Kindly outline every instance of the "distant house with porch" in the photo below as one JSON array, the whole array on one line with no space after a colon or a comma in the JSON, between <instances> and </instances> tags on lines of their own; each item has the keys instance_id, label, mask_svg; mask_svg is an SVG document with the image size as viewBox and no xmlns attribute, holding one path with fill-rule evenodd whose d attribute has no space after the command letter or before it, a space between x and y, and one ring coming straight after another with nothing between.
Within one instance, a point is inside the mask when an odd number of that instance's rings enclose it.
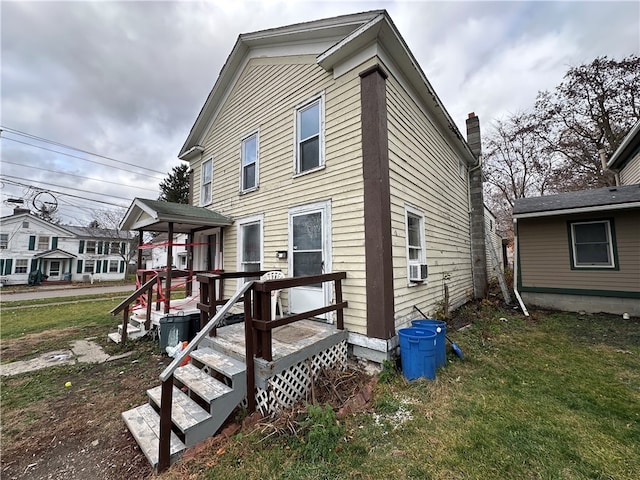
<instances>
[{"instance_id":1,"label":"distant house with porch","mask_svg":"<svg viewBox=\"0 0 640 480\"><path fill-rule=\"evenodd\" d=\"M46 282L75 281L110 281L123 279L125 275L126 263L121 252L125 252L130 248L127 233L96 228L58 225L48 222L23 209L16 209L13 215L2 217L0 221L0 278L3 285L28 284L30 273L39 271Z\"/></svg>"},{"instance_id":2,"label":"distant house with porch","mask_svg":"<svg viewBox=\"0 0 640 480\"><path fill-rule=\"evenodd\" d=\"M377 361L388 358L397 348L396 331L415 317L414 306L433 313L443 301L443 285L447 283L451 308L486 294L487 278L478 117L469 114L466 142L385 10L343 16L240 35L178 156L191 166L191 206L135 199L121 224L122 229L146 231L184 232L194 247L190 268L197 270L251 271L280 270L290 277L344 271L343 295L349 307L343 312L353 354ZM330 303L336 294L329 285L298 287L281 292L287 313L308 311ZM226 298L231 297L237 282L226 282Z\"/></svg>"}]
</instances>

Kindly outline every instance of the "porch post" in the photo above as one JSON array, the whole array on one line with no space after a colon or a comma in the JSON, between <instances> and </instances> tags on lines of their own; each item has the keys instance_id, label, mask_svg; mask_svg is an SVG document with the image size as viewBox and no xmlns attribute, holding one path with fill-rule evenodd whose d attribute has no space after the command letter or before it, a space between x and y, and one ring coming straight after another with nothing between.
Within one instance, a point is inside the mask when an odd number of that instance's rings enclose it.
<instances>
[{"instance_id":1,"label":"porch post","mask_svg":"<svg viewBox=\"0 0 640 480\"><path fill-rule=\"evenodd\" d=\"M188 279L186 283L186 296L189 297L192 295L193 291L193 283L192 285L193 277L193 262L194 264L193 255L194 251L193 249L194 237L194 233L192 230L187 237L187 269L190 274Z\"/></svg>"},{"instance_id":2,"label":"porch post","mask_svg":"<svg viewBox=\"0 0 640 480\"><path fill-rule=\"evenodd\" d=\"M142 230L138 230L138 236L139 234L138 242L137 263L137 271L138 271L142 269L142 248L141 248L143 244L143 235L144 231Z\"/></svg>"},{"instance_id":3,"label":"porch post","mask_svg":"<svg viewBox=\"0 0 640 480\"><path fill-rule=\"evenodd\" d=\"M360 72L361 87L362 163L363 167L364 187L365 262L367 306L367 336L372 338L389 339L395 335L393 271L389 160L386 95L386 74L379 64Z\"/></svg>"},{"instance_id":4,"label":"porch post","mask_svg":"<svg viewBox=\"0 0 640 480\"><path fill-rule=\"evenodd\" d=\"M172 279L173 247L173 229L174 225L173 222L169 222L168 227L168 235L167 258L167 267L166 274L167 276L165 286L165 300L164 313L168 314L170 310L171 289Z\"/></svg>"}]
</instances>

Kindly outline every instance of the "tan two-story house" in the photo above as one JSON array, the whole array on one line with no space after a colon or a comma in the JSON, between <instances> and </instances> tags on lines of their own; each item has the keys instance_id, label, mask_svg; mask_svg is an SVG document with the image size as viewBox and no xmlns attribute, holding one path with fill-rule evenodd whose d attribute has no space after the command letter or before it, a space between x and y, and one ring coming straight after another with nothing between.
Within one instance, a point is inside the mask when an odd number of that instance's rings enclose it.
<instances>
[{"instance_id":1,"label":"tan two-story house","mask_svg":"<svg viewBox=\"0 0 640 480\"><path fill-rule=\"evenodd\" d=\"M342 291L348 306L344 313L353 354L380 361L397 347L396 331L416 318L414 306L432 314L442 305L446 283L452 308L486 292L486 268L478 118L472 113L467 121L470 143L463 138L386 11L372 11L240 35L178 155L191 168L192 206L216 211L224 221L211 229L193 228L194 245L207 245L194 250L194 268L233 271L282 270L288 277L342 271L348 272ZM331 302L334 293L329 285L293 288L282 294L286 312L305 312ZM144 214L144 201L139 200L140 209L131 209L122 226L134 229L136 216ZM227 282L228 297L237 285Z\"/></svg>"}]
</instances>

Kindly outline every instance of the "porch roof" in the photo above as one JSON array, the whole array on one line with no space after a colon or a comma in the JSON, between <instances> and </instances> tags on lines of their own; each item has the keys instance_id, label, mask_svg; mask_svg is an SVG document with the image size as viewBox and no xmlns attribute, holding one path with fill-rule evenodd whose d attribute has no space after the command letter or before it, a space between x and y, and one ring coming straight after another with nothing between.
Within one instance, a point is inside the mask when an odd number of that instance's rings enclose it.
<instances>
[{"instance_id":1,"label":"porch roof","mask_svg":"<svg viewBox=\"0 0 640 480\"><path fill-rule=\"evenodd\" d=\"M46 258L49 259L64 259L77 258L77 256L73 254L63 250L56 248L39 253L33 256L34 259Z\"/></svg>"},{"instance_id":2,"label":"porch roof","mask_svg":"<svg viewBox=\"0 0 640 480\"><path fill-rule=\"evenodd\" d=\"M172 223L174 233L186 233L207 228L232 225L233 219L203 207L197 207L189 205L147 199L135 198L120 224L120 230L141 230L159 232L168 232L170 223Z\"/></svg>"}]
</instances>

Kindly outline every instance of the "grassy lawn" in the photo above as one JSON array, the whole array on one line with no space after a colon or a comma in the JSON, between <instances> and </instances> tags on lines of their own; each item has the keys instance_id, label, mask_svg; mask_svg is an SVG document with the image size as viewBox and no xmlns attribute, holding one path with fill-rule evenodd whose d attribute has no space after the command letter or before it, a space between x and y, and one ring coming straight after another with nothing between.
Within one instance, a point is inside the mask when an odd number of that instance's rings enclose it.
<instances>
[{"instance_id":1,"label":"grassy lawn","mask_svg":"<svg viewBox=\"0 0 640 480\"><path fill-rule=\"evenodd\" d=\"M579 317L575 314L534 312L532 319L478 305L473 312L462 310L459 315L475 318L472 326L449 335L465 350L464 362L449 353L449 365L438 372L437 380L409 382L387 370L384 376L392 381L377 383L369 410L339 420L324 411L300 416L285 428L268 429L263 426L235 436L223 447L218 445L173 467L163 478L288 479L348 478L353 479L640 479L640 321L600 315Z\"/></svg>"},{"instance_id":2,"label":"grassy lawn","mask_svg":"<svg viewBox=\"0 0 640 480\"><path fill-rule=\"evenodd\" d=\"M464 362L448 352L448 365L439 371L436 381L407 382L388 364L365 409L338 419L333 410L319 406L298 410L275 422L263 421L254 428L198 446L198 454L187 457L160 477L166 479L383 479L640 479L640 320L608 316L533 311L530 318L498 309L488 302L460 308L450 325L472 324L461 330L450 328L449 335L464 350ZM167 361L152 342L144 341L136 346L134 356L112 364L56 367L26 375L2 379L2 444L16 446L12 453L28 450L51 436L49 416L57 414L61 427L78 424L77 437L82 435L84 424L101 425L105 438L117 434L119 451L136 452L119 419L121 411L144 402L144 389L157 384L157 375ZM3 362L23 358L54 348L68 348L68 341L93 335L112 354L125 350L104 340L120 320L107 313L119 300L99 299L94 302L3 311L0 332ZM83 425L73 421L78 414L87 416ZM143 473L145 465L138 452L136 459ZM62 388L67 379L73 382L73 390ZM70 418L62 418L63 406L69 408ZM138 364L152 366L143 371Z\"/></svg>"}]
</instances>

